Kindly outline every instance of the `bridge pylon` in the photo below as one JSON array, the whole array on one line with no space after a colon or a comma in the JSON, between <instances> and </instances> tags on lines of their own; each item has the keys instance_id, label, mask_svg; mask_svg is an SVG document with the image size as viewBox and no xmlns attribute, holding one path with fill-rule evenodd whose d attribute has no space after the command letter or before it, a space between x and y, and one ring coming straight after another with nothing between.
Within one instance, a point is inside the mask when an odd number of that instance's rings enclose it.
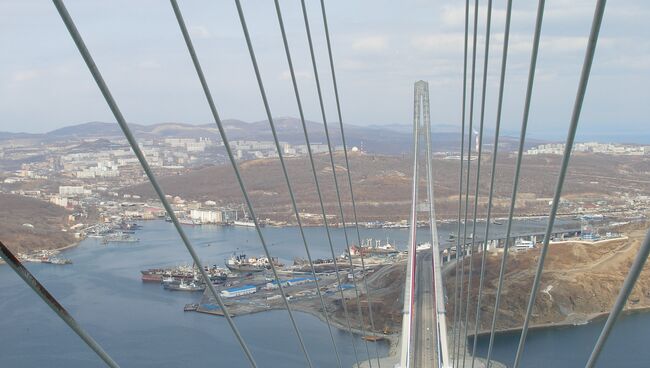
<instances>
[{"instance_id":1,"label":"bridge pylon","mask_svg":"<svg viewBox=\"0 0 650 368\"><path fill-rule=\"evenodd\" d=\"M414 87L413 146L413 176L407 266L405 282L400 367L450 367L448 350L445 303L441 268L442 264L435 216L433 182L430 111L428 83L424 81L416 81ZM431 239L431 263L418 262L417 245L417 222L420 166L425 166L427 187L426 196ZM433 331L414 322L417 321L433 321ZM427 339L430 334L432 337L431 341L420 341L424 338ZM428 350L430 354L425 354L422 350ZM418 331L425 328L425 331Z\"/></svg>"}]
</instances>

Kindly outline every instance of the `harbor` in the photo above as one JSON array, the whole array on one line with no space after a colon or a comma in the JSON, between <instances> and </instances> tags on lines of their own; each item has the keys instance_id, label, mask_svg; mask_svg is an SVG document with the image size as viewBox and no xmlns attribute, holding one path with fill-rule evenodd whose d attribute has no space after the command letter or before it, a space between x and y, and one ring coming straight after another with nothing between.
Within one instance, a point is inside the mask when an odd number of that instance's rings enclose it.
<instances>
[{"instance_id":1,"label":"harbor","mask_svg":"<svg viewBox=\"0 0 650 368\"><path fill-rule=\"evenodd\" d=\"M180 268L187 275L193 274L191 263L171 224L161 221L145 221L135 234L141 241L125 246L120 244L104 245L99 238L90 238L58 255L75 261L72 265L64 267L32 262L27 266L82 323L111 331L118 327L122 333L97 336L111 346L113 351L138 367L164 360L176 365L214 363L200 352L207 349L223 356L239 348L229 333L225 319L211 313L192 312L204 304L212 304L201 291L175 291L164 289L160 281L144 282L141 270ZM88 367L88 351L64 326L48 314L46 306L33 302L33 294L4 265L0 270L0 289L7 298L2 301L10 313L0 323L0 331L15 331L15 339L3 339L4 346L21 356L21 361L7 360L8 366L31 365L46 365L51 356L66 349L65 365L69 367ZM265 300L267 296L278 291L264 290L269 272L256 272L253 280L246 279L246 273L239 275L240 282L229 286L218 284L219 291L254 284L256 293L223 299L236 314L235 323L252 343L253 353L262 360L276 361L281 358L289 368L303 367L305 362L295 359L295 342L290 338L293 334L281 300ZM188 227L186 231L205 266L227 271L225 263L235 252L258 258L262 251L254 229L244 227L205 225ZM531 343L526 349L532 354L541 354L549 349L556 349L557 360L580 361L583 353L574 334L595 334L601 325L597 321L584 326L530 331ZM264 229L272 255L287 267L304 267L305 257L297 228L268 227ZM305 293L289 300L302 329L320 331L325 328L318 296ZM364 335L354 327L355 337L350 337L336 315L332 320L333 326L339 328L334 335L345 367L356 363L352 346L362 347ZM642 336L650 326L648 314L641 313L624 317L629 325L624 335L612 338L615 344L632 355L639 349L626 343L628 336ZM381 240L380 246L385 247L387 242L402 252L409 232L402 229L371 229L361 228L362 243L367 239ZM331 255L324 228L307 228L306 233L314 259L329 268ZM327 366L333 353L328 334L307 334L316 366ZM495 357L505 362L516 346L514 338L500 338L495 341ZM532 233L544 225L543 221L515 222L513 229L516 233ZM339 257L344 254L344 237L342 227L331 230L336 253ZM319 284L327 285L330 291L336 290L335 282L328 272L318 272ZM313 276L303 271L283 270L280 277L287 280ZM290 296L315 287L311 282L286 288ZM456 230L456 223L439 226L439 235L442 240ZM386 340L368 343L377 345L381 356L388 355L390 347ZM369 264L374 271L369 277L384 276L389 267ZM32 339L43 344L41 349L34 350L19 343L25 339ZM326 304L333 313L335 294L326 294ZM239 360L224 358L222 365L238 366ZM350 302L354 302L354 289L348 289L343 292ZM484 354L487 342L479 340L479 355ZM392 340L395 331L387 330L385 336ZM418 230L423 238L427 238L428 230ZM577 222L559 224L574 228ZM206 339L196 339L197 333ZM347 278L347 270L340 275ZM558 340L563 348L557 349Z\"/></svg>"}]
</instances>

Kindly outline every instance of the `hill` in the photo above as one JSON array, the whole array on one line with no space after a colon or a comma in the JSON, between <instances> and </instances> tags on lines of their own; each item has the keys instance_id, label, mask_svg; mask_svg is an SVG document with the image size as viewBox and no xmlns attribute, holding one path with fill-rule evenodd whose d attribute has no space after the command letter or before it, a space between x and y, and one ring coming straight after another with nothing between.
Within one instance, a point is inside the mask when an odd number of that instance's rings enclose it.
<instances>
[{"instance_id":1,"label":"hill","mask_svg":"<svg viewBox=\"0 0 650 368\"><path fill-rule=\"evenodd\" d=\"M21 252L38 249L55 249L70 245L76 241L72 232L65 232L61 230L67 228L67 217L69 213L63 208L50 203L28 197L6 194L0 194L0 208L12 210L8 211L0 211L0 240L14 252ZM33 225L33 227L23 225L28 224Z\"/></svg>"},{"instance_id":2,"label":"hill","mask_svg":"<svg viewBox=\"0 0 650 368\"><path fill-rule=\"evenodd\" d=\"M603 313L609 312L616 298L647 229L647 223L628 226L625 231L629 238L620 240L603 241L596 243L565 243L551 244L549 250L531 322L532 326L584 323ZM520 328L523 322L540 249L509 253L501 303L502 307L499 312L498 325L499 330ZM492 319L502 251L488 252L485 277L485 289L481 310L481 331L489 330ZM650 264L646 265L628 300L626 309L643 308L650 308ZM447 276L447 290L450 302L446 310L451 312L447 318L453 318L453 282L455 278L453 271ZM476 300L479 279L476 272L472 280L472 300ZM480 256L475 256L473 262L475 269L480 269ZM476 310L475 303L470 309L470 316L475 316Z\"/></svg>"},{"instance_id":3,"label":"hill","mask_svg":"<svg viewBox=\"0 0 650 368\"><path fill-rule=\"evenodd\" d=\"M577 154L572 159L569 174L566 181L563 198L574 202L574 207L561 206L561 211L575 214L580 206L584 212L599 208L593 202L599 202L603 206L625 206L629 199L625 195L650 194L650 180L644 179L650 171L650 159L642 157ZM353 182L360 220L399 220L407 218L411 200L411 158L405 155L394 156L355 153L350 156ZM222 204L242 204L242 198L230 165L221 165L192 170L177 176L160 177L160 181L167 194L197 201L214 200ZM278 159L262 159L240 163L245 183L259 215L286 220L292 219L292 212L286 186ZM516 215L546 214L555 187L556 175L559 170L560 156L526 156L523 161ZM436 202L436 213L439 219L453 219L457 217L459 161L435 157L433 161ZM303 157L286 159L289 173L300 210L306 213L319 213L316 191L308 159ZM515 157L502 155L497 167L494 207L495 216L507 215L514 171ZM327 155L317 155L316 164L328 214L338 213L330 164ZM479 199L479 216L483 215L486 208L489 185L489 168L491 157L483 158ZM335 158L343 202L349 204L349 190L342 153L338 153ZM149 182L120 189L121 193L135 194L148 198L155 198ZM470 187L470 204L473 200L475 176L473 172ZM423 178L420 185L420 195L425 196L425 183ZM351 217L351 206L346 204L345 215ZM471 166L474 173L477 163L474 159Z\"/></svg>"},{"instance_id":4,"label":"hill","mask_svg":"<svg viewBox=\"0 0 650 368\"><path fill-rule=\"evenodd\" d=\"M412 138L411 125L371 126L358 126L346 123L346 141L350 147L355 146L363 147L368 152L382 154L401 154L410 152ZM35 142L51 142L90 139L123 139L123 135L117 123L101 122L89 122L64 127L42 134L0 132L0 140L17 140ZM195 125L177 122L168 122L149 125L130 123L130 128L138 139L187 138L207 137L217 142L221 141L216 124L212 123ZM234 119L227 119L222 122L230 140L246 140L271 141L272 137L268 121L246 122ZM457 151L460 144L458 129L452 126L444 125L432 127L432 143L436 152ZM280 139L293 145L304 144L304 136L300 120L292 117L275 117L274 121ZM307 127L312 143L327 143L323 123L306 121ZM328 126L333 145L341 145L339 122L329 122ZM506 150L515 149L516 139L509 137L502 137L502 148ZM542 141L532 139L527 142L527 146L538 144ZM486 133L485 139L492 141L491 134Z\"/></svg>"}]
</instances>

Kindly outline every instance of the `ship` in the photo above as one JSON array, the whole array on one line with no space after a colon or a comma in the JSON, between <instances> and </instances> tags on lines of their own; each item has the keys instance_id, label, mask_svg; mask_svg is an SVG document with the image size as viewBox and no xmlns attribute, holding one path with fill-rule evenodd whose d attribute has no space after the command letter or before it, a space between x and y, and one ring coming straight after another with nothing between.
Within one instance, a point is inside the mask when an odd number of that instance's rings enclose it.
<instances>
[{"instance_id":1,"label":"ship","mask_svg":"<svg viewBox=\"0 0 650 368\"><path fill-rule=\"evenodd\" d=\"M383 245L381 240L377 240L368 238L360 245L362 246L352 245L350 248L350 253L353 257L361 255L362 256L384 256L392 254L395 254L399 252L393 245L388 242L388 239ZM347 258L347 249L344 257Z\"/></svg>"},{"instance_id":2,"label":"ship","mask_svg":"<svg viewBox=\"0 0 650 368\"><path fill-rule=\"evenodd\" d=\"M183 265L178 266L167 268L153 268L145 270L141 270L141 278L143 282L150 282L165 283L185 281L189 281L201 276L195 266ZM223 283L227 278L226 270L213 265L214 266L203 266L212 283Z\"/></svg>"},{"instance_id":3,"label":"ship","mask_svg":"<svg viewBox=\"0 0 650 368\"><path fill-rule=\"evenodd\" d=\"M201 221L192 219L190 218L180 218L179 221L180 224L187 225L200 225L202 224Z\"/></svg>"},{"instance_id":4,"label":"ship","mask_svg":"<svg viewBox=\"0 0 650 368\"><path fill-rule=\"evenodd\" d=\"M118 226L123 232L130 231L134 231L142 228L141 227L141 226L134 222L131 222L123 221L119 223Z\"/></svg>"},{"instance_id":5,"label":"ship","mask_svg":"<svg viewBox=\"0 0 650 368\"><path fill-rule=\"evenodd\" d=\"M57 265L65 265L72 264L72 262L70 259L55 257L50 257L48 261L44 262L45 263L49 263Z\"/></svg>"},{"instance_id":6,"label":"ship","mask_svg":"<svg viewBox=\"0 0 650 368\"><path fill-rule=\"evenodd\" d=\"M235 272L260 272L265 270L266 268L264 265L247 258L245 254L242 253L238 255L234 253L230 258L226 260L225 264L228 269Z\"/></svg>"},{"instance_id":7,"label":"ship","mask_svg":"<svg viewBox=\"0 0 650 368\"><path fill-rule=\"evenodd\" d=\"M123 232L119 232L117 233L111 234L104 237L102 241L103 244L114 243L132 243L139 242L139 239L128 234L122 233Z\"/></svg>"},{"instance_id":8,"label":"ship","mask_svg":"<svg viewBox=\"0 0 650 368\"><path fill-rule=\"evenodd\" d=\"M187 291L191 292L204 291L207 285L194 281L189 282L181 281L178 283L172 283L164 284L165 289L172 291Z\"/></svg>"},{"instance_id":9,"label":"ship","mask_svg":"<svg viewBox=\"0 0 650 368\"><path fill-rule=\"evenodd\" d=\"M157 269L153 269L143 270L141 272L142 276L141 277L143 282L156 282L160 283L162 280L167 270L158 268Z\"/></svg>"},{"instance_id":10,"label":"ship","mask_svg":"<svg viewBox=\"0 0 650 368\"><path fill-rule=\"evenodd\" d=\"M454 240L456 237L455 233L453 232L452 231L449 235L448 240Z\"/></svg>"},{"instance_id":11,"label":"ship","mask_svg":"<svg viewBox=\"0 0 650 368\"><path fill-rule=\"evenodd\" d=\"M250 227L255 227L255 222L247 219L248 220L237 220L233 221L233 225L235 226ZM260 227L264 227L264 224L260 222L258 222L258 223Z\"/></svg>"},{"instance_id":12,"label":"ship","mask_svg":"<svg viewBox=\"0 0 650 368\"><path fill-rule=\"evenodd\" d=\"M492 224L497 225L503 225L503 222L499 221L495 219L495 220L492 221Z\"/></svg>"}]
</instances>

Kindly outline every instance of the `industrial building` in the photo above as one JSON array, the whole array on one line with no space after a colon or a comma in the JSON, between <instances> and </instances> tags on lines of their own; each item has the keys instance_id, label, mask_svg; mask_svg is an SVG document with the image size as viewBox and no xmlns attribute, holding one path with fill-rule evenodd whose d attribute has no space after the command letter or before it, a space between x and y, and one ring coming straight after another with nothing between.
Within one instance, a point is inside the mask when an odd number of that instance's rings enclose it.
<instances>
[{"instance_id":1,"label":"industrial building","mask_svg":"<svg viewBox=\"0 0 650 368\"><path fill-rule=\"evenodd\" d=\"M226 289L221 291L221 296L226 297L224 298L229 298L246 295L255 293L257 290L256 286L252 285L243 285L243 286L232 288Z\"/></svg>"}]
</instances>

